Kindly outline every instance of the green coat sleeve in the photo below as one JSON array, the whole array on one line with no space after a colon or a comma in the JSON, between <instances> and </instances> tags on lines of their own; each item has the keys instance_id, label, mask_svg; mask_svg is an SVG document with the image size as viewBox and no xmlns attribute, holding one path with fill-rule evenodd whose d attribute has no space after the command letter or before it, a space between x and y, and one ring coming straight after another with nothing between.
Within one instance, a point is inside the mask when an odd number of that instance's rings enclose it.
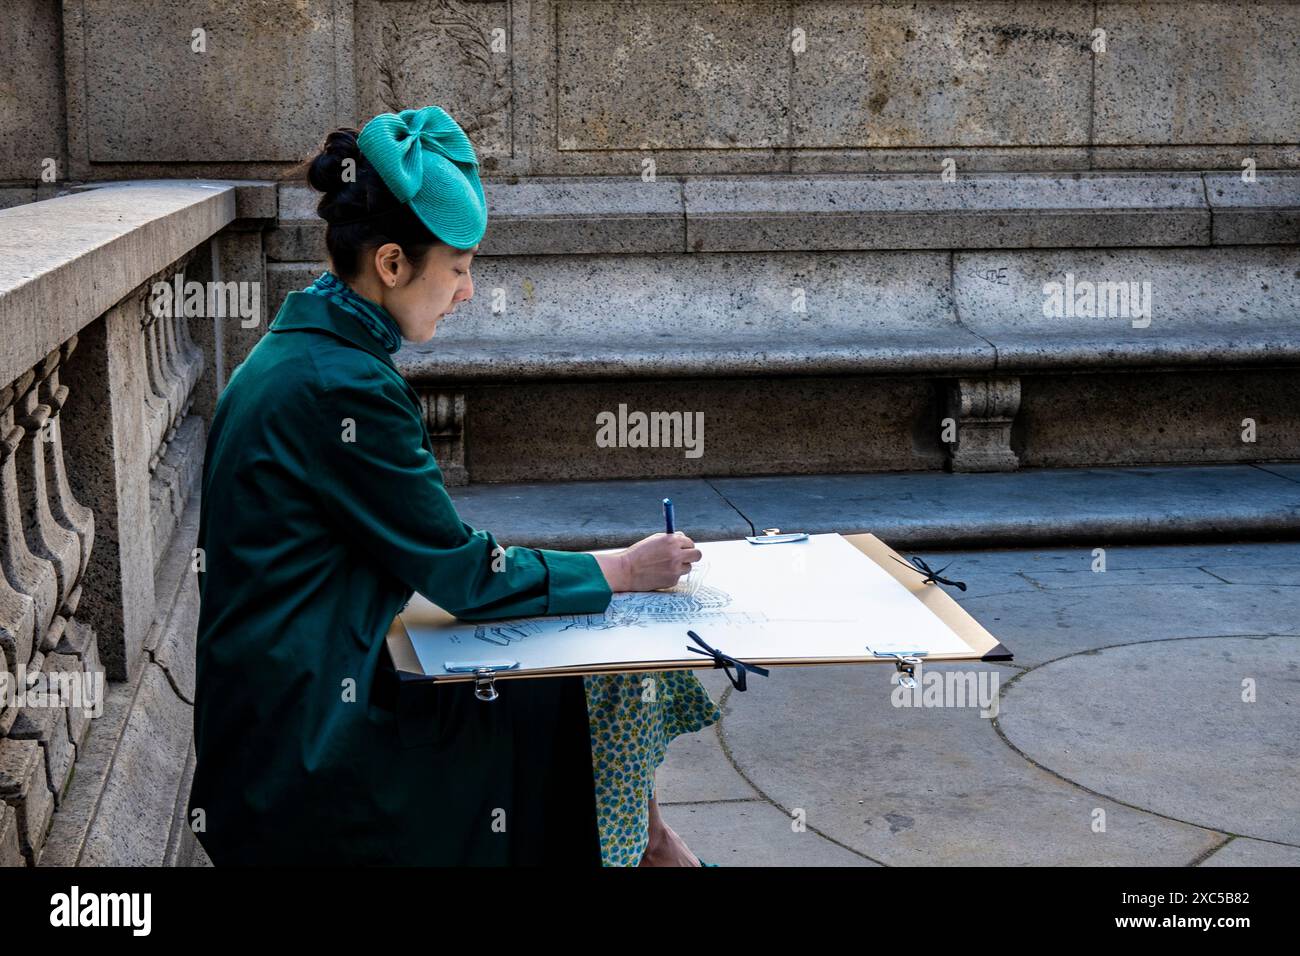
<instances>
[{"instance_id":1,"label":"green coat sleeve","mask_svg":"<svg viewBox=\"0 0 1300 956\"><path fill-rule=\"evenodd\" d=\"M316 483L325 511L336 521L344 536L405 584L457 617L476 620L515 616L601 612L607 607L613 594L592 554L513 546L503 549L490 532L475 530L461 520L445 488L440 469L427 444L424 427L405 384L398 376L371 363L347 380L322 384L321 419L316 425L321 470Z\"/></svg>"}]
</instances>

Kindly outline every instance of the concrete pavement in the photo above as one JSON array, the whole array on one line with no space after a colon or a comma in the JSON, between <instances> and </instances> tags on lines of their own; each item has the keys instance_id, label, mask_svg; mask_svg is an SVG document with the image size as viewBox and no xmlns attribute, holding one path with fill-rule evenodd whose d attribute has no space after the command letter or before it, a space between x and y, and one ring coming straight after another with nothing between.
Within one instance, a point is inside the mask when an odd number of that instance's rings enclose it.
<instances>
[{"instance_id":1,"label":"concrete pavement","mask_svg":"<svg viewBox=\"0 0 1300 956\"><path fill-rule=\"evenodd\" d=\"M666 819L703 859L727 866L1042 865L1300 866L1300 543L1106 547L1106 571L1095 572L1092 546L973 552L920 552L935 567L952 560L949 574L970 586L950 593L1016 654L1013 664L933 665L933 671L998 675L998 714L986 719L975 706L895 707L889 669L881 666L786 668L750 680L747 693L737 694L719 671L697 671L724 710L720 724L675 741L656 783Z\"/></svg>"}]
</instances>

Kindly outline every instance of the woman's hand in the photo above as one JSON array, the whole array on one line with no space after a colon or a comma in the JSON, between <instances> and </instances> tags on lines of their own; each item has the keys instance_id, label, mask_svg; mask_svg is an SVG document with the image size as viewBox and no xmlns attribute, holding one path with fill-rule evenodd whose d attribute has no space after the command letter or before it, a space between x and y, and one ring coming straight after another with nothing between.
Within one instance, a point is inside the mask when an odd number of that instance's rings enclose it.
<instances>
[{"instance_id":1,"label":"woman's hand","mask_svg":"<svg viewBox=\"0 0 1300 956\"><path fill-rule=\"evenodd\" d=\"M672 534L656 533L617 553L594 554L612 591L647 591L673 587L701 556L693 541L681 531Z\"/></svg>"}]
</instances>

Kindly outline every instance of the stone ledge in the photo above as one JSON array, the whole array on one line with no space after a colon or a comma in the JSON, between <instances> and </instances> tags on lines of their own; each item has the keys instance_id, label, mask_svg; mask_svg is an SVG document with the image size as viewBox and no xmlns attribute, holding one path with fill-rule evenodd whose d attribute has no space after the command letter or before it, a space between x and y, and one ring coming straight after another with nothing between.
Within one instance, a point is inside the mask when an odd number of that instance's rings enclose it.
<instances>
[{"instance_id":1,"label":"stone ledge","mask_svg":"<svg viewBox=\"0 0 1300 956\"><path fill-rule=\"evenodd\" d=\"M201 182L214 185L232 187L235 191L235 220L250 220L275 219L279 212L278 182L271 180L243 180L206 178L201 180L172 179L125 181L130 183L171 182ZM72 193L122 185L124 181L105 180L80 183L71 188Z\"/></svg>"},{"instance_id":2,"label":"stone ledge","mask_svg":"<svg viewBox=\"0 0 1300 956\"><path fill-rule=\"evenodd\" d=\"M1207 196L1213 215L1213 229L1212 242L1216 245L1263 243L1294 243L1300 240L1300 172L1261 171L1255 183L1244 183L1239 173L1205 174Z\"/></svg>"},{"instance_id":3,"label":"stone ledge","mask_svg":"<svg viewBox=\"0 0 1300 956\"><path fill-rule=\"evenodd\" d=\"M777 251L1234 245L1294 241L1300 198L1300 172L1263 170L1254 185L1241 184L1238 173L1182 172L967 173L951 183L915 174L664 177L650 184L633 177L545 177L484 182L490 221L481 256L552 254ZM279 184L280 222L268 235L268 258L282 262L324 259L324 224L314 216L318 195L305 185Z\"/></svg>"},{"instance_id":4,"label":"stone ledge","mask_svg":"<svg viewBox=\"0 0 1300 956\"><path fill-rule=\"evenodd\" d=\"M540 177L511 182L486 180L483 184L489 212L489 226L480 255L496 255L684 252L686 239L682 186L677 178L664 178L648 183L628 177ZM267 235L268 260L287 262L319 259L325 257L324 224L314 213L320 195L302 183L279 185L280 221Z\"/></svg>"},{"instance_id":5,"label":"stone ledge","mask_svg":"<svg viewBox=\"0 0 1300 956\"><path fill-rule=\"evenodd\" d=\"M236 214L235 189L229 185L191 181L116 183L70 195L0 210L0 338L7 344L0 356L0 382L13 380L153 276L231 222Z\"/></svg>"},{"instance_id":6,"label":"stone ledge","mask_svg":"<svg viewBox=\"0 0 1300 956\"><path fill-rule=\"evenodd\" d=\"M236 189L236 218L241 220L254 219L274 220L278 214L278 194L277 183L270 181L243 181L232 180L224 182Z\"/></svg>"},{"instance_id":7,"label":"stone ledge","mask_svg":"<svg viewBox=\"0 0 1300 956\"><path fill-rule=\"evenodd\" d=\"M1062 368L1170 367L1300 363L1300 247L1246 246L1214 249L1060 250L956 253L953 260L954 296L963 324L998 349L998 371ZM1151 316L1138 318L1122 315L1043 315L1046 283L1065 284L1068 275L1078 291L1082 282L1150 285Z\"/></svg>"},{"instance_id":8,"label":"stone ledge","mask_svg":"<svg viewBox=\"0 0 1300 956\"><path fill-rule=\"evenodd\" d=\"M949 183L935 176L704 178L687 180L684 187L689 252L733 252L803 249L825 250L1201 245L1209 244L1210 220L1200 176L1184 174L1109 175L1080 173L1071 175L1011 174L967 174Z\"/></svg>"},{"instance_id":9,"label":"stone ledge","mask_svg":"<svg viewBox=\"0 0 1300 956\"><path fill-rule=\"evenodd\" d=\"M414 381L462 381L649 376L844 373L864 370L989 370L996 359L991 346L957 322L949 293L950 263L946 253L872 252L834 255L783 253L740 258L697 256L638 256L490 258L482 262L477 279L481 288L508 289L510 321L491 313L491 296L477 296L444 324L435 340L424 346L407 346L398 355L398 365ZM268 265L267 276L272 301L282 301L288 290L305 287L323 266ZM805 313L791 309L793 288L804 288L810 307Z\"/></svg>"},{"instance_id":10,"label":"stone ledge","mask_svg":"<svg viewBox=\"0 0 1300 956\"><path fill-rule=\"evenodd\" d=\"M867 343L819 337L793 347L788 340L774 337L749 341L682 339L679 344L622 339L618 345L579 341L568 348L535 340L503 345L497 340L464 341L437 349L408 346L397 359L398 368L413 384L428 385L450 382L552 381L558 378L572 379L661 378L839 375L868 372L884 374L933 372L947 374L991 372L995 366L993 350L965 330L955 327L947 334L884 334Z\"/></svg>"},{"instance_id":11,"label":"stone ledge","mask_svg":"<svg viewBox=\"0 0 1300 956\"><path fill-rule=\"evenodd\" d=\"M897 473L475 485L451 490L458 512L471 527L490 531L503 544L578 550L625 546L645 536L655 502L666 496L674 499L680 529L699 541L730 539L751 533L749 525L811 532L874 533L895 548L966 548L1057 543L1271 538L1295 539L1300 533L1300 464L1119 468L1028 469L1007 474Z\"/></svg>"},{"instance_id":12,"label":"stone ledge","mask_svg":"<svg viewBox=\"0 0 1300 956\"><path fill-rule=\"evenodd\" d=\"M479 288L506 290L506 314L492 314L492 296L477 296L443 322L434 341L400 350L396 364L416 385L529 380L923 373L966 374L1064 369L1169 368L1300 364L1300 248L1275 245L1193 249L1012 250L947 254L939 252L764 253L740 256L562 256L488 257L476 269ZM1151 283L1151 320L1124 315L1044 316L1045 284L1064 281L1067 275L1092 282ZM268 288L273 301L309 284L324 264L268 265ZM808 310L794 313L792 294L801 289Z\"/></svg>"}]
</instances>

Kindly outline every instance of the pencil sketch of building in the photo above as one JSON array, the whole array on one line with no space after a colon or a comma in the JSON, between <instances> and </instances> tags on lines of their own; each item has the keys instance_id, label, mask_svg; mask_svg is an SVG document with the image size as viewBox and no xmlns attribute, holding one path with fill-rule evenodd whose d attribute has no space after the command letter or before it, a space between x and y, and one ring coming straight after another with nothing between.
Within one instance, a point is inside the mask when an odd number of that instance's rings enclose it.
<instances>
[{"instance_id":1,"label":"pencil sketch of building","mask_svg":"<svg viewBox=\"0 0 1300 956\"><path fill-rule=\"evenodd\" d=\"M761 613L728 611L733 599L727 590L703 583L708 575L708 562L700 562L677 587L664 591L616 593L603 613L557 615L550 618L481 625L475 628L474 638L500 646L508 646L548 630L567 631L576 629L605 630L622 627L644 627L659 623L679 623L685 625L731 626L762 623L767 619Z\"/></svg>"}]
</instances>

